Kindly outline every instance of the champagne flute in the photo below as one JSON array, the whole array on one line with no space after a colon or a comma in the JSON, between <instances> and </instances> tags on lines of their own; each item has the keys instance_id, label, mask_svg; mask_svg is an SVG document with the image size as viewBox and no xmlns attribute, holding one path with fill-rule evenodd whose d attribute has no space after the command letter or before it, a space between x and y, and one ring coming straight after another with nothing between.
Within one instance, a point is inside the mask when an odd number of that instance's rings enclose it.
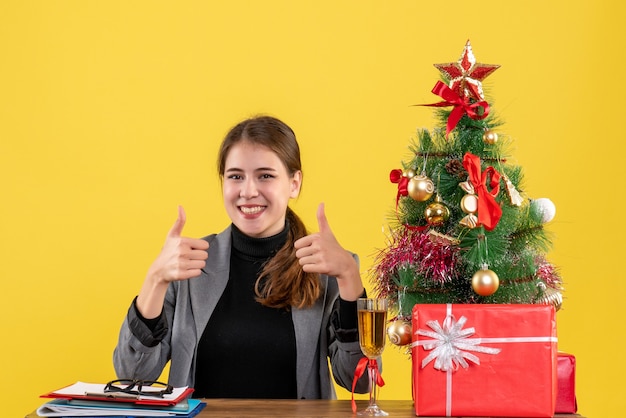
<instances>
[{"instance_id":1,"label":"champagne flute","mask_svg":"<svg viewBox=\"0 0 626 418\"><path fill-rule=\"evenodd\" d=\"M388 413L380 409L376 403L377 387L379 372L376 360L382 353L385 345L386 335L387 309L387 300L375 298L362 298L357 300L359 341L362 353L368 358L368 375L370 379L370 389L369 404L366 409L357 413L360 416L387 416Z\"/></svg>"}]
</instances>

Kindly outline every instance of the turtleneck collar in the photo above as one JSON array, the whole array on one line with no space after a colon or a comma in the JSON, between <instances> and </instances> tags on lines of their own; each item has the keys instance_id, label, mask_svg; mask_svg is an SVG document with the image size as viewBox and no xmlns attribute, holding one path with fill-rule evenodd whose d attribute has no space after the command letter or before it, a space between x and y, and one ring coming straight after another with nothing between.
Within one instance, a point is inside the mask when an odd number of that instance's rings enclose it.
<instances>
[{"instance_id":1,"label":"turtleneck collar","mask_svg":"<svg viewBox=\"0 0 626 418\"><path fill-rule=\"evenodd\" d=\"M276 254L281 247L285 244L289 232L288 221L286 221L284 229L279 233L270 237L258 238L251 237L246 235L233 224L231 226L232 245L233 249L245 256L255 259L266 259Z\"/></svg>"}]
</instances>

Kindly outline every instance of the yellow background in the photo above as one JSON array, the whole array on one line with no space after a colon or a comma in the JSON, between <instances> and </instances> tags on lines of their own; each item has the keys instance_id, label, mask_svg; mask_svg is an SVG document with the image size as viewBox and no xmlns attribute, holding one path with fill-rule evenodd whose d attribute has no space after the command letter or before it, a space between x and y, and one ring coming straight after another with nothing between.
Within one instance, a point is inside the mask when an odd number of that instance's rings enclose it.
<instances>
[{"instance_id":1,"label":"yellow background","mask_svg":"<svg viewBox=\"0 0 626 418\"><path fill-rule=\"evenodd\" d=\"M215 1L179 2L149 1L4 1L0 7L0 328L2 416L20 417L44 402L38 395L80 380L100 383L113 377L111 355L123 317L181 204L188 210L187 235L198 236L222 230L228 223L215 170L216 148L227 129L242 118L261 112L281 117L295 129L303 150L305 176L303 194L293 207L315 231L315 207L324 200L330 224L344 246L361 254L364 276L386 239L382 231L394 206L396 189L387 174L409 156L408 146L417 127L433 128L432 109L409 106L438 100L429 92L440 76L432 64L457 60L468 38L479 62L503 65L484 83L494 100L491 108L507 122L499 131L514 138L514 162L524 167L528 196L552 198L558 208L555 220L547 226L555 234L551 261L559 266L567 288L564 307L558 314L559 349L577 355L577 391L581 413L594 418L619 417L624 409L624 295L624 105L624 6L615 0L445 2L409 0L379 1ZM379 392L382 399L410 399L410 362L400 349L389 345L384 355L386 386Z\"/></svg>"}]
</instances>

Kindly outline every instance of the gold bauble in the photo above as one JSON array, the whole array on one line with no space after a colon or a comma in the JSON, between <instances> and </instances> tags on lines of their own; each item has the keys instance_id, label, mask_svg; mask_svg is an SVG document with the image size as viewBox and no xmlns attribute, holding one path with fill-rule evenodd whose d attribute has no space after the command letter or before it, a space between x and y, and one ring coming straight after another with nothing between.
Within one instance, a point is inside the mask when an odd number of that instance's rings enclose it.
<instances>
[{"instance_id":1,"label":"gold bauble","mask_svg":"<svg viewBox=\"0 0 626 418\"><path fill-rule=\"evenodd\" d=\"M460 205L460 206L463 211L468 214L472 214L476 212L478 207L478 198L476 195L472 194L466 194L466 196L465 194L461 200Z\"/></svg>"},{"instance_id":2,"label":"gold bauble","mask_svg":"<svg viewBox=\"0 0 626 418\"><path fill-rule=\"evenodd\" d=\"M496 143L498 139L498 137L497 133L491 130L486 130L483 135L483 139L484 143L492 145Z\"/></svg>"},{"instance_id":3,"label":"gold bauble","mask_svg":"<svg viewBox=\"0 0 626 418\"><path fill-rule=\"evenodd\" d=\"M433 226L437 226L442 224L449 219L450 213L449 209L442 202L437 201L428 205L425 210L425 217L428 223Z\"/></svg>"},{"instance_id":4,"label":"gold bauble","mask_svg":"<svg viewBox=\"0 0 626 418\"><path fill-rule=\"evenodd\" d=\"M410 197L417 201L426 201L431 197L434 192L434 184L431 179L426 176L422 174L421 175L417 175L411 178L407 186L407 190Z\"/></svg>"},{"instance_id":5,"label":"gold bauble","mask_svg":"<svg viewBox=\"0 0 626 418\"><path fill-rule=\"evenodd\" d=\"M392 344L399 346L403 346L407 345L411 343L412 335L412 326L410 320L397 319L389 324L387 328L387 334L389 339Z\"/></svg>"},{"instance_id":6,"label":"gold bauble","mask_svg":"<svg viewBox=\"0 0 626 418\"><path fill-rule=\"evenodd\" d=\"M413 169L408 169L403 172L403 176L409 178L409 179L413 178L416 174L415 170Z\"/></svg>"},{"instance_id":7,"label":"gold bauble","mask_svg":"<svg viewBox=\"0 0 626 418\"><path fill-rule=\"evenodd\" d=\"M495 293L499 286L499 279L496 273L491 270L486 268L482 268L473 275L472 280L472 288L478 295L483 296L489 296Z\"/></svg>"}]
</instances>

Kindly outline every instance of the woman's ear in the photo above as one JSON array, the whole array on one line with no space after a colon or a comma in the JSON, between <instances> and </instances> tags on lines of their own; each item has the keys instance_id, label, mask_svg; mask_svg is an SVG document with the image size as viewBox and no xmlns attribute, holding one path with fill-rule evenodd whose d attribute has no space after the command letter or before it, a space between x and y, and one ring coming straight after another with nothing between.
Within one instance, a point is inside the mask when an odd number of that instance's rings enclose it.
<instances>
[{"instance_id":1,"label":"woman's ear","mask_svg":"<svg viewBox=\"0 0 626 418\"><path fill-rule=\"evenodd\" d=\"M297 198L299 195L302 183L302 172L300 171L296 171L293 175L291 179L291 190L290 197L293 198Z\"/></svg>"}]
</instances>

